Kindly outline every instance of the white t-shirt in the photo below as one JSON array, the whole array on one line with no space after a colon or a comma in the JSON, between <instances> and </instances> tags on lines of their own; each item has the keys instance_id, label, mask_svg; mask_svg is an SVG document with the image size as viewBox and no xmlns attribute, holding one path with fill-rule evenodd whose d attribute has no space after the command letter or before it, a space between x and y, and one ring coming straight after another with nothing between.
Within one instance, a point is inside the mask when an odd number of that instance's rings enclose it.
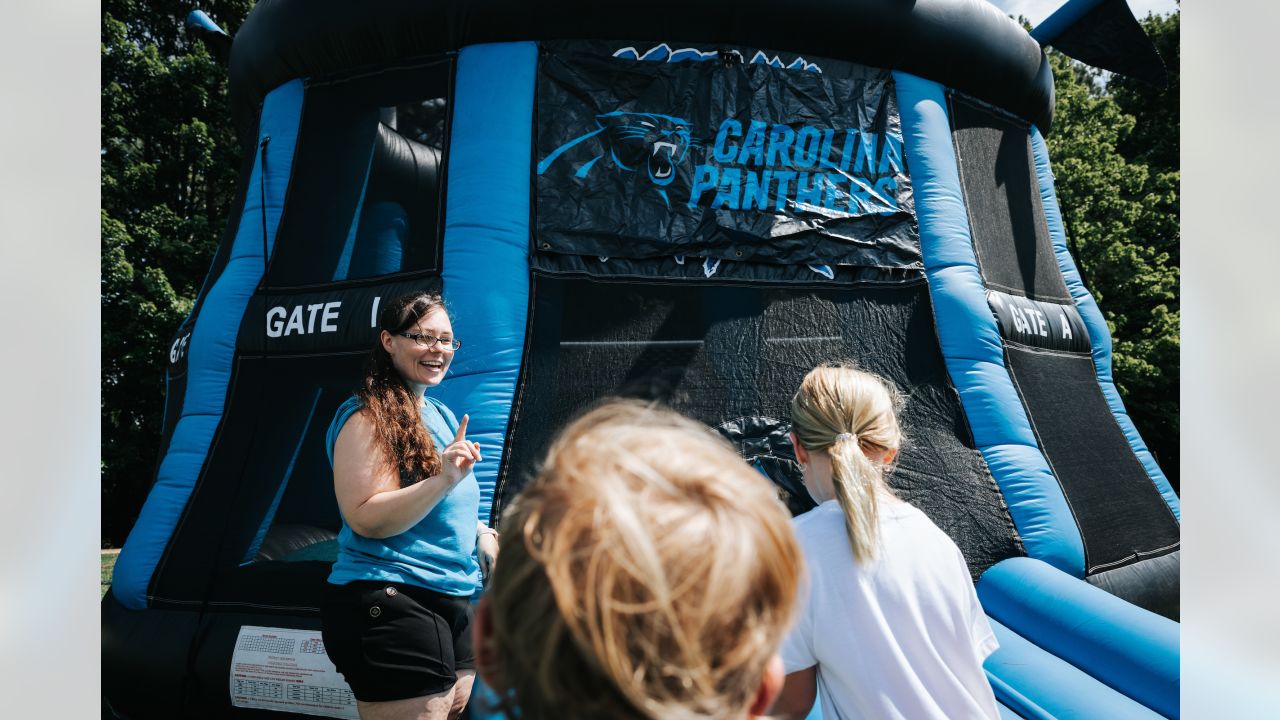
<instances>
[{"instance_id":1,"label":"white t-shirt","mask_svg":"<svg viewBox=\"0 0 1280 720\"><path fill-rule=\"evenodd\" d=\"M782 645L781 653L787 674L817 665L817 689L824 720L863 718L918 720L957 720L998 717L995 699L981 664L999 646L978 600L963 557L953 541L919 510L903 501L880 501L879 544L873 562L860 567L853 558L839 504L832 499L795 520L795 529L808 563L810 586L795 626Z\"/></svg>"}]
</instances>

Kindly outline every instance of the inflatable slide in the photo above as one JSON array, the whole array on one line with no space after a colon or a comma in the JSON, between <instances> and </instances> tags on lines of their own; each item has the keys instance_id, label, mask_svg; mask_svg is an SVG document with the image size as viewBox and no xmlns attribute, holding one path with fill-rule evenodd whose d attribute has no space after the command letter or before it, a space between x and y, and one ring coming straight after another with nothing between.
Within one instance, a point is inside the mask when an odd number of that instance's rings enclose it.
<instances>
[{"instance_id":1,"label":"inflatable slide","mask_svg":"<svg viewBox=\"0 0 1280 720\"><path fill-rule=\"evenodd\" d=\"M985 669L1008 718L1178 717L1179 501L1130 421L1112 382L1108 328L1069 256L1044 135L1052 131L1054 89L1044 43L1098 50L1079 22L1114 13L1116 3L1072 2L1032 34L982 0L799 0L783 3L700 0L611 6L582 2L261 0L229 45L230 95L244 156L237 204L196 303L170 346L162 460L102 605L103 702L118 718L356 717L353 697L324 654L317 606L341 526L322 440L335 408L353 391L381 303L409 289L442 288L463 345L438 396L471 417L468 435L486 449L478 469L484 521L500 518L556 430L579 409L607 395L656 399L720 431L767 477L794 514L811 508L787 437L787 401L806 371L823 361L849 359L892 380L905 392L909 443L891 480L896 492L925 511L961 547L1001 645ZM217 25L197 17L194 31L218 38Z\"/></svg>"}]
</instances>

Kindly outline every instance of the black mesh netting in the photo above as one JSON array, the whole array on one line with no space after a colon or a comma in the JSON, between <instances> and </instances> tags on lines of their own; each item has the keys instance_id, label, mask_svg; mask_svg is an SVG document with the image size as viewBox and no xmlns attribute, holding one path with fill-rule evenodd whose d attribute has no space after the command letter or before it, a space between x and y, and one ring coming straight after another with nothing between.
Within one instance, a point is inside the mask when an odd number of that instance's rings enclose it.
<instances>
[{"instance_id":1,"label":"black mesh netting","mask_svg":"<svg viewBox=\"0 0 1280 720\"><path fill-rule=\"evenodd\" d=\"M794 512L807 506L791 449L781 438L789 422L788 402L806 371L825 361L850 360L895 382L907 396L903 419L910 440L890 481L901 496L920 507L958 542L975 575L1005 557L1024 554L1003 500L971 438L957 395L947 376L934 332L932 312L925 283L837 290L777 289L608 283L535 277L530 348L510 431L508 449L495 495L495 517L523 486L555 432L577 412L605 396L633 396L660 401L724 432L757 467L774 478Z\"/></svg>"},{"instance_id":2,"label":"black mesh netting","mask_svg":"<svg viewBox=\"0 0 1280 720\"><path fill-rule=\"evenodd\" d=\"M305 527L312 542L333 536L341 522L333 491L333 475L325 452L325 434L336 409L354 390L366 355L365 351L310 357L239 357L225 416L187 510L166 553L152 590L157 604L190 602L212 592L211 600L267 603L278 606L314 606L332 557L296 568L285 567L289 558L279 547L292 541L281 536L281 530ZM216 576L216 583L209 580L211 570Z\"/></svg>"},{"instance_id":3,"label":"black mesh netting","mask_svg":"<svg viewBox=\"0 0 1280 720\"><path fill-rule=\"evenodd\" d=\"M988 287L1041 300L1071 301L1053 252L1035 175L1028 128L1025 123L994 109L952 93L949 97L954 141L975 250L984 281Z\"/></svg>"},{"instance_id":4,"label":"black mesh netting","mask_svg":"<svg viewBox=\"0 0 1280 720\"><path fill-rule=\"evenodd\" d=\"M1091 356L1006 346L1007 363L1043 451L1059 481L1078 524L1084 545L1087 575L1172 551L1179 545L1180 529L1176 519L1135 455L1099 389Z\"/></svg>"},{"instance_id":5,"label":"black mesh netting","mask_svg":"<svg viewBox=\"0 0 1280 720\"><path fill-rule=\"evenodd\" d=\"M444 168L443 127L453 63L447 58L430 58L411 65L369 73L309 80L290 184L267 280L271 288L302 286L438 268Z\"/></svg>"}]
</instances>

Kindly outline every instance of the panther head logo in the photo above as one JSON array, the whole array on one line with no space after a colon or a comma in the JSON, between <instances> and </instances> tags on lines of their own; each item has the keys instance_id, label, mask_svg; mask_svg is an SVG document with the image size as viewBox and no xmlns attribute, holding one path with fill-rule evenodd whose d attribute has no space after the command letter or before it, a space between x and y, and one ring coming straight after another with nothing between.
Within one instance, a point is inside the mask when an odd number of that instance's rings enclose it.
<instances>
[{"instance_id":1,"label":"panther head logo","mask_svg":"<svg viewBox=\"0 0 1280 720\"><path fill-rule=\"evenodd\" d=\"M604 159L609 158L606 162L625 172L642 172L669 205L665 189L677 176L676 168L685 158L690 149L702 145L691 137L688 120L661 114L616 111L595 116L597 128L573 139L557 148L538 164L538 175L542 174L566 152L593 137L601 138L595 144L596 155L583 155L576 163L575 177L584 178Z\"/></svg>"},{"instance_id":2,"label":"panther head logo","mask_svg":"<svg viewBox=\"0 0 1280 720\"><path fill-rule=\"evenodd\" d=\"M659 114L615 112L596 116L597 124L606 137L612 161L620 168L626 171L635 171L643 164L650 181L659 186L669 185L675 178L675 166L683 160L692 143L687 122L679 118Z\"/></svg>"}]
</instances>

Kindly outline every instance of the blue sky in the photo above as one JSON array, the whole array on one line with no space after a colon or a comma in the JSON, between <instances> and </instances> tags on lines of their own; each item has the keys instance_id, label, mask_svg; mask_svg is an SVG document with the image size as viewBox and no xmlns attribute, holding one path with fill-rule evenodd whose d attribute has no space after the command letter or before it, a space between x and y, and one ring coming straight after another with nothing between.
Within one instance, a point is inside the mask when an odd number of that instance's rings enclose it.
<instances>
[{"instance_id":1,"label":"blue sky","mask_svg":"<svg viewBox=\"0 0 1280 720\"><path fill-rule=\"evenodd\" d=\"M1020 15L1025 16L1033 27L1042 21L1058 8L1065 4L1066 0L988 0L1001 9L1006 13L1015 17ZM1177 9L1177 0L1126 0L1137 18L1141 19L1151 12L1158 14L1168 14Z\"/></svg>"}]
</instances>

